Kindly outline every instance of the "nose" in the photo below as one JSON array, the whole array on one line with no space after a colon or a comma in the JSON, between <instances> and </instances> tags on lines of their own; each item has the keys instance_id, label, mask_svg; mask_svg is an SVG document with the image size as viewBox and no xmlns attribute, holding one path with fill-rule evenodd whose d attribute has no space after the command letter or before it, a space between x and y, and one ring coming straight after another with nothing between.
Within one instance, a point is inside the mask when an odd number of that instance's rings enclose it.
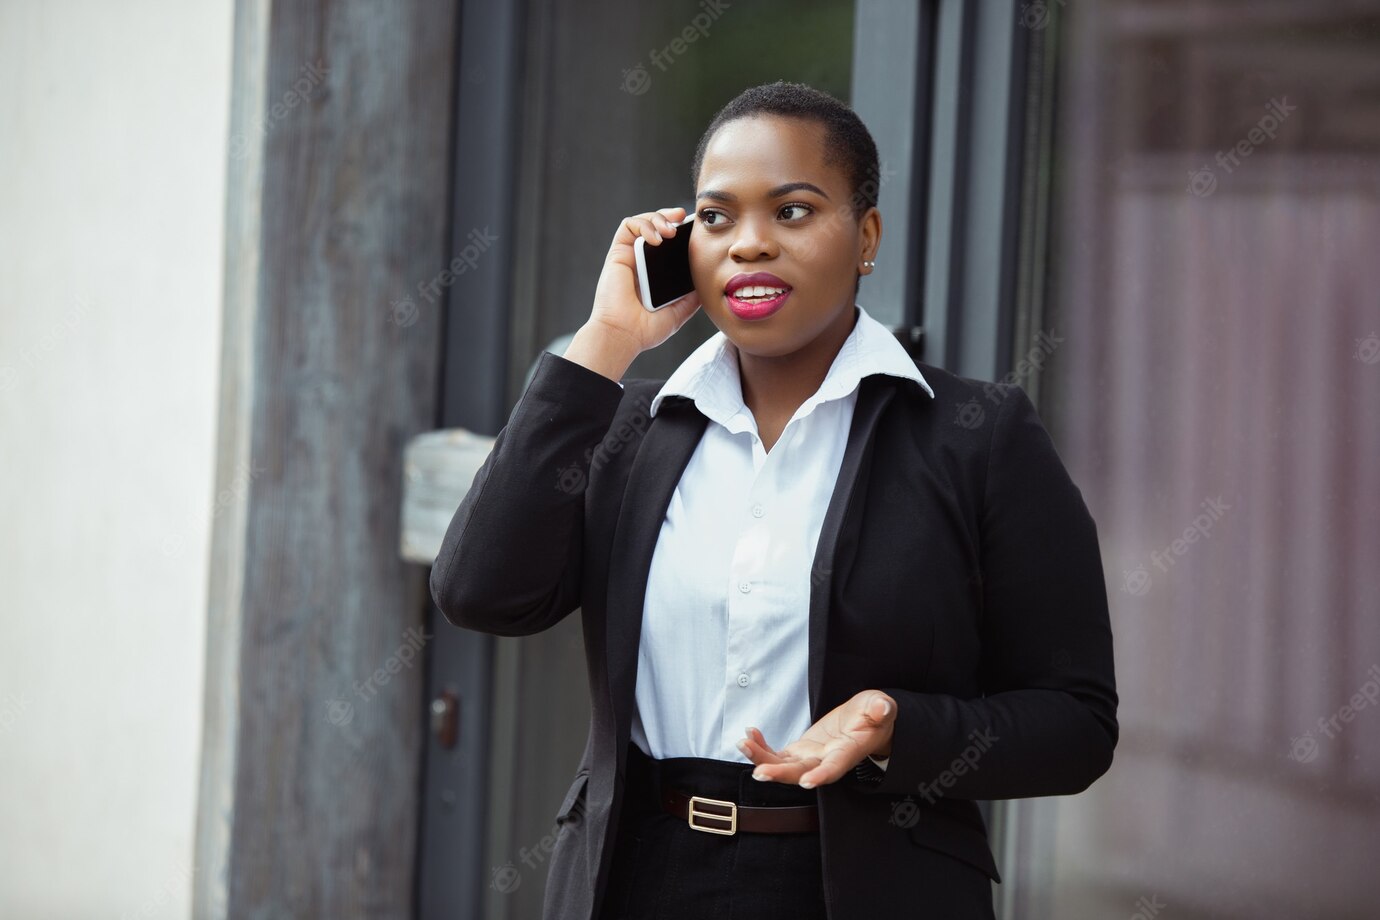
<instances>
[{"instance_id":1,"label":"nose","mask_svg":"<svg viewBox=\"0 0 1380 920\"><path fill-rule=\"evenodd\" d=\"M778 247L773 235L768 229L764 229L761 219L744 215L738 222L734 239L729 250L730 257L738 261L752 261L762 258L774 258L778 253Z\"/></svg>"}]
</instances>

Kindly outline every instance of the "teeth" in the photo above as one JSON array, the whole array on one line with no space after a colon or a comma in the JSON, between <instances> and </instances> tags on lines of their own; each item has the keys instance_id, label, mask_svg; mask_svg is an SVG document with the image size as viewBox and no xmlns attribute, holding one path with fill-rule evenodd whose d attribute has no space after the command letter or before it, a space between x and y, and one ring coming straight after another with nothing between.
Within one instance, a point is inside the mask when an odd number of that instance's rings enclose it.
<instances>
[{"instance_id":1,"label":"teeth","mask_svg":"<svg viewBox=\"0 0 1380 920\"><path fill-rule=\"evenodd\" d=\"M772 298L784 293L788 289L777 287L772 287L748 285L738 289L733 293L734 297L740 300L745 300L765 298Z\"/></svg>"}]
</instances>

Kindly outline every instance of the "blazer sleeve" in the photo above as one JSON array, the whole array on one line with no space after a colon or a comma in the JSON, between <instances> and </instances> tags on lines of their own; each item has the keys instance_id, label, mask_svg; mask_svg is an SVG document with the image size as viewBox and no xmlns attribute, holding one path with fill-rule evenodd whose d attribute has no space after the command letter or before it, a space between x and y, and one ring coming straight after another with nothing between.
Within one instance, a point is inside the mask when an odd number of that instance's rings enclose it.
<instances>
[{"instance_id":1,"label":"blazer sleeve","mask_svg":"<svg viewBox=\"0 0 1380 920\"><path fill-rule=\"evenodd\" d=\"M532 378L450 522L430 574L430 592L441 613L455 626L501 636L525 636L548 629L581 605L585 489L596 448L608 433L625 392L621 384L552 352L542 352Z\"/></svg>"},{"instance_id":2,"label":"blazer sleeve","mask_svg":"<svg viewBox=\"0 0 1380 920\"><path fill-rule=\"evenodd\" d=\"M1117 700L1107 595L1094 521L1026 392L1017 385L1002 384L1006 394L998 409L988 454L980 523L982 592L980 680L983 695L975 699L881 687L899 703L888 766L880 776L874 774L866 792L991 800L1080 793L1109 769L1118 737Z\"/></svg>"}]
</instances>

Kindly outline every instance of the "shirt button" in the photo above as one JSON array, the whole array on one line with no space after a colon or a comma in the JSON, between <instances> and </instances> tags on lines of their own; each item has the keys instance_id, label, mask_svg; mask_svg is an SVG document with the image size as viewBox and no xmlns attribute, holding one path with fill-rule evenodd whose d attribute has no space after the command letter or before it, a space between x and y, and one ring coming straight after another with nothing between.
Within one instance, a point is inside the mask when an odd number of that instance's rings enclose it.
<instances>
[{"instance_id":1,"label":"shirt button","mask_svg":"<svg viewBox=\"0 0 1380 920\"><path fill-rule=\"evenodd\" d=\"M750 681L749 675L745 672L743 672L738 675L737 681L739 686L746 687Z\"/></svg>"},{"instance_id":2,"label":"shirt button","mask_svg":"<svg viewBox=\"0 0 1380 920\"><path fill-rule=\"evenodd\" d=\"M747 582L743 582L739 584L739 588L740 592L745 593L750 592L751 588L751 584Z\"/></svg>"},{"instance_id":3,"label":"shirt button","mask_svg":"<svg viewBox=\"0 0 1380 920\"><path fill-rule=\"evenodd\" d=\"M763 507L759 504L755 504L751 510L752 515L757 518L761 518L765 514Z\"/></svg>"}]
</instances>

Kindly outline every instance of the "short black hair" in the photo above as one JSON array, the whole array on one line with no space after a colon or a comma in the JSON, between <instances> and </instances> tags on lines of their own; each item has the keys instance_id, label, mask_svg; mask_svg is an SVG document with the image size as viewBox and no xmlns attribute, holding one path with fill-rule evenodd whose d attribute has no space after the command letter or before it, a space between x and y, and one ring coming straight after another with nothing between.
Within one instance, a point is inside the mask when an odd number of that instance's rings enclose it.
<instances>
[{"instance_id":1,"label":"short black hair","mask_svg":"<svg viewBox=\"0 0 1380 920\"><path fill-rule=\"evenodd\" d=\"M830 166L842 165L851 187L850 197L854 220L860 219L869 208L878 205L879 172L877 148L871 134L858 116L849 106L827 93L804 84L779 80L746 89L717 112L698 143L691 168L692 193L696 189L707 146L718 129L730 121L753 116L785 116L813 121L824 126L824 163Z\"/></svg>"}]
</instances>

